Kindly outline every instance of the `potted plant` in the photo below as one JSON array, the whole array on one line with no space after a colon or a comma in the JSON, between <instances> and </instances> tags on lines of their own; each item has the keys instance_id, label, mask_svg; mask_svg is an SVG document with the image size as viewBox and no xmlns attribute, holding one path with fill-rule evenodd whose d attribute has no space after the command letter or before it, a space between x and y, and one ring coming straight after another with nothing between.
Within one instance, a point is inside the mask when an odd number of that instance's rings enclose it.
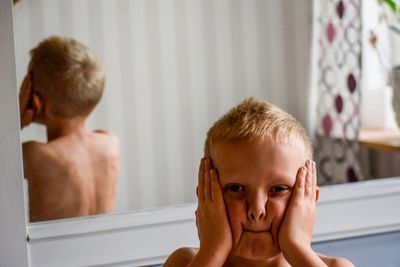
<instances>
[{"instance_id":1,"label":"potted plant","mask_svg":"<svg viewBox=\"0 0 400 267\"><path fill-rule=\"evenodd\" d=\"M393 53L392 57L397 53L400 58L400 53L394 48L398 46L400 50L400 0L378 0L379 4L384 7L383 12L381 12L381 19L386 23L388 27L394 35L391 41L391 52ZM387 72L388 77L388 82L391 86L393 90L393 98L392 102L393 108L395 113L398 126L400 126L400 62L393 61L388 66L389 59L384 60L378 50L377 50L382 66ZM370 37L370 43L372 47L376 49L376 45L377 39L376 35L371 30ZM387 64L383 64L384 61Z\"/></svg>"},{"instance_id":2,"label":"potted plant","mask_svg":"<svg viewBox=\"0 0 400 267\"><path fill-rule=\"evenodd\" d=\"M389 18L389 28L395 32L399 34L400 34L400 29L399 25L400 19L400 1L398 0L379 0L380 2L385 4L394 12L392 12L390 17Z\"/></svg>"}]
</instances>

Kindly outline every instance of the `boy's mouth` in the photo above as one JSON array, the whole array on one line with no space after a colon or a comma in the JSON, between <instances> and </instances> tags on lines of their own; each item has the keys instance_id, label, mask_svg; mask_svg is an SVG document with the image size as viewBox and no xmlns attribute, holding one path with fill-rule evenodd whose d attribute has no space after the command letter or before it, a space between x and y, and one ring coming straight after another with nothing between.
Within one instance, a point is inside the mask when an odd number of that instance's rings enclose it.
<instances>
[{"instance_id":1,"label":"boy's mouth","mask_svg":"<svg viewBox=\"0 0 400 267\"><path fill-rule=\"evenodd\" d=\"M263 233L270 232L270 230L268 229L251 229L243 228L243 232L258 233Z\"/></svg>"}]
</instances>

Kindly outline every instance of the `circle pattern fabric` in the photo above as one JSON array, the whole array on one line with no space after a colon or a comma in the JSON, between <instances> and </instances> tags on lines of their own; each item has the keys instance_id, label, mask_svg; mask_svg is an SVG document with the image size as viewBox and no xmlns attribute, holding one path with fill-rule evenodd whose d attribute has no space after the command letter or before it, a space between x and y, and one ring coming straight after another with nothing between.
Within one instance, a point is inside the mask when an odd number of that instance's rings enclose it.
<instances>
[{"instance_id":1,"label":"circle pattern fabric","mask_svg":"<svg viewBox=\"0 0 400 267\"><path fill-rule=\"evenodd\" d=\"M318 121L317 126L315 154L318 165L319 181L320 185L359 181L362 176L359 160L360 156L360 148L358 140L358 135L360 127L360 112L361 90L360 86L361 66L361 0L318 0L320 7L318 19L315 23L319 24L319 37L318 44L319 48L318 61L318 98L317 115Z\"/></svg>"}]
</instances>

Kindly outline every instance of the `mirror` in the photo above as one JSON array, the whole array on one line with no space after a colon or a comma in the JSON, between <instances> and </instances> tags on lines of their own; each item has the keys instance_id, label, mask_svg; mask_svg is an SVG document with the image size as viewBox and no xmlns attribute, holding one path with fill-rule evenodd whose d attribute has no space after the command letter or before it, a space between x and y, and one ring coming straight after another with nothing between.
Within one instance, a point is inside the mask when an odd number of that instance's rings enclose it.
<instances>
[{"instance_id":1,"label":"mirror","mask_svg":"<svg viewBox=\"0 0 400 267\"><path fill-rule=\"evenodd\" d=\"M14 6L18 85L22 82L29 59L29 50L45 38L53 35L70 36L89 46L100 59L106 71L106 83L103 98L90 117L89 124L93 129L108 129L118 136L121 150L120 173L115 212L127 211L174 205L195 201L195 192L198 163L202 155L203 143L207 130L215 120L237 102L249 95L268 100L293 114L311 134L314 126L310 118L310 101L308 86L310 55L312 1L281 2L248 0L244 1L220 0L139 0L97 1L37 0L33 1L21 1ZM46 140L44 128L32 125L22 131L22 140Z\"/></svg>"}]
</instances>

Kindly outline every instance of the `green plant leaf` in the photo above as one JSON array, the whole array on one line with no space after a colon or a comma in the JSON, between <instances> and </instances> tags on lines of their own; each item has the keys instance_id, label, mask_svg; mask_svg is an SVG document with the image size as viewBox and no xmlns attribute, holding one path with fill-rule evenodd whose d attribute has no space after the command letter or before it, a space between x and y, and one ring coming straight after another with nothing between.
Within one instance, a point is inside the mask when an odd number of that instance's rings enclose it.
<instances>
[{"instance_id":1,"label":"green plant leaf","mask_svg":"<svg viewBox=\"0 0 400 267\"><path fill-rule=\"evenodd\" d=\"M400 34L400 27L395 25L390 25L389 28L393 31L399 34Z\"/></svg>"},{"instance_id":2,"label":"green plant leaf","mask_svg":"<svg viewBox=\"0 0 400 267\"><path fill-rule=\"evenodd\" d=\"M393 0L384 0L385 3L395 12L397 12L397 3Z\"/></svg>"}]
</instances>

